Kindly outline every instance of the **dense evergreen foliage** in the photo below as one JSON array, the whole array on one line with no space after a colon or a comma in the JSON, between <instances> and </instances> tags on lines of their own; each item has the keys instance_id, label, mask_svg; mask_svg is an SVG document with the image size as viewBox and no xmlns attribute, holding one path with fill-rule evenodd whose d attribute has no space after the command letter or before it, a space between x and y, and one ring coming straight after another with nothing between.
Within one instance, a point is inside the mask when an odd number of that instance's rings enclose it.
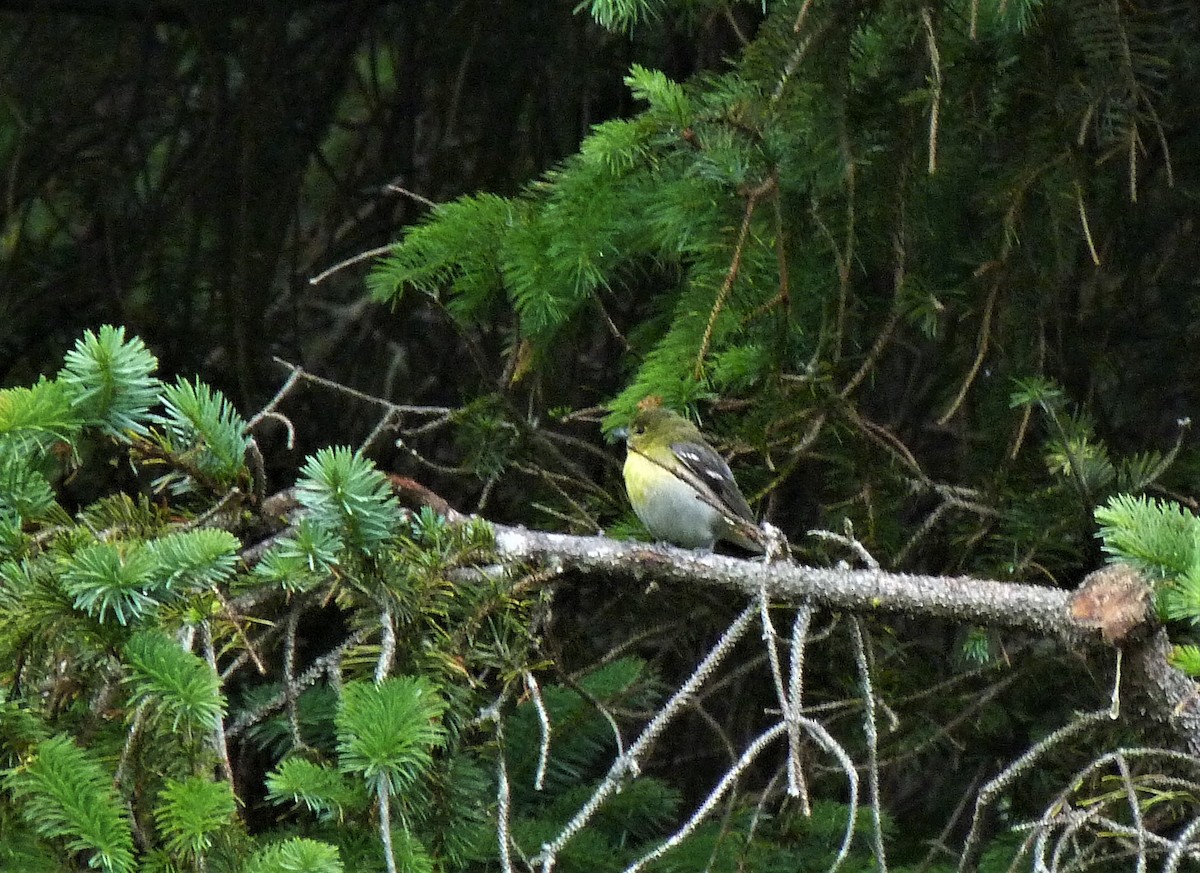
<instances>
[{"instance_id":1,"label":"dense evergreen foliage","mask_svg":"<svg viewBox=\"0 0 1200 873\"><path fill-rule=\"evenodd\" d=\"M574 153L524 188L515 182L574 146L534 108L497 112L463 78L433 42L463 30L494 72L505 28L489 33L482 5L352 3L338 11L212 13L181 27L175 3L147 4L140 42L116 24L69 34L99 66L108 37L118 58L145 47L145 79L97 88L98 131L127 116L105 187L77 140L54 140L50 117L84 105L88 93L43 94L76 70L15 79L0 124L12 168L4 277L22 291L3 311L21 331L0 401L0 868L26 870L580 870L899 870L1128 869L1143 855L1179 870L1197 849L1197 759L1110 699L1112 663L1056 642L914 616L851 616L676 586L639 588L502 561L488 519L625 538L643 535L624 501L615 455L599 438L650 394L699 419L728 456L751 503L791 539L801 562L878 561L882 568L1070 587L1106 559L1131 568L1170 636L1172 663L1200 675L1200 535L1187 416L1195 400L1197 123L1200 14L1190 3L1045 0L817 2L592 0L588 13L544 41L565 64L573 45L663 47L670 32L731 50L686 79L649 62L629 64L624 82L635 110L593 126ZM360 250L394 237L361 287L346 279L323 304L336 328L300 311L306 277L344 248L343 227ZM403 143L405 204L433 196L423 220L399 232L405 209L367 207L345 192L379 173L393 134ZM82 304L50 331L51 280L77 305L102 271L130 329L102 326ZM287 310L291 347L367 393L291 368L270 383L268 323ZM410 109L422 88L467 104L465 144L448 109L430 150ZM484 172L490 119L523 148L504 174ZM537 4L520 4L526 50L539 49ZM38 178L18 171L29 148L57 157ZM462 174L433 184L432 159L457 161ZM395 313L359 322L363 292ZM363 343L388 364L362 378ZM270 73L295 48L295 79ZM166 109L142 125L144 92ZM68 351L66 324L92 323ZM228 173L264 180L255 197ZM205 367L239 402L192 373Z\"/></svg>"}]
</instances>

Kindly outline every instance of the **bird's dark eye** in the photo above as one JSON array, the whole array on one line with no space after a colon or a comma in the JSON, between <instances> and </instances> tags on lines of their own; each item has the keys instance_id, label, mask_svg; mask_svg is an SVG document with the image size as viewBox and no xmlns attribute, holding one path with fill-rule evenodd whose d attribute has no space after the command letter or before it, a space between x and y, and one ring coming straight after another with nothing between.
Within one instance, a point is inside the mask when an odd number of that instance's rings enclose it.
<instances>
[{"instance_id":1,"label":"bird's dark eye","mask_svg":"<svg viewBox=\"0 0 1200 873\"><path fill-rule=\"evenodd\" d=\"M638 425L633 428L633 433L636 435L643 435L646 429L644 425Z\"/></svg>"}]
</instances>

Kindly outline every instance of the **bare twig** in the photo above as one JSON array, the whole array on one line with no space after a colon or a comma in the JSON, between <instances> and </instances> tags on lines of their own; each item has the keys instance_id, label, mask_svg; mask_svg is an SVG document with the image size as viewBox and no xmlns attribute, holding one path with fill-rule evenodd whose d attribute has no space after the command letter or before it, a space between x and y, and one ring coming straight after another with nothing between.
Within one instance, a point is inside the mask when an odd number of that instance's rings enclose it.
<instances>
[{"instance_id":1,"label":"bare twig","mask_svg":"<svg viewBox=\"0 0 1200 873\"><path fill-rule=\"evenodd\" d=\"M224 714L218 713L213 733L213 745L218 757L223 777L232 784L233 780L233 769L231 764L224 726ZM205 659L214 675L219 675L210 622L206 620L200 622L201 646Z\"/></svg>"},{"instance_id":2,"label":"bare twig","mask_svg":"<svg viewBox=\"0 0 1200 873\"><path fill-rule=\"evenodd\" d=\"M937 171L937 142L940 110L943 85L940 54L937 44L930 10L928 6L922 6L921 17L925 30L933 83L931 96L928 141L928 172L931 176Z\"/></svg>"},{"instance_id":3,"label":"bare twig","mask_svg":"<svg viewBox=\"0 0 1200 873\"><path fill-rule=\"evenodd\" d=\"M392 614L390 607L385 607L380 614L381 641L380 650L375 669L374 680L377 685L381 683L388 677L394 658L396 646L396 637Z\"/></svg>"},{"instance_id":4,"label":"bare twig","mask_svg":"<svg viewBox=\"0 0 1200 873\"><path fill-rule=\"evenodd\" d=\"M380 835L384 850L387 873L398 873L391 833L390 806L390 783L385 778L377 777L377 785Z\"/></svg>"},{"instance_id":5,"label":"bare twig","mask_svg":"<svg viewBox=\"0 0 1200 873\"><path fill-rule=\"evenodd\" d=\"M986 301L976 346L976 355L956 396L944 413L937 421L938 427L944 427L959 409L964 401L970 387L979 373L988 350L991 322L995 304L1001 285L997 279L993 284Z\"/></svg>"},{"instance_id":6,"label":"bare twig","mask_svg":"<svg viewBox=\"0 0 1200 873\"><path fill-rule=\"evenodd\" d=\"M333 265L309 279L310 285L317 285L335 273L343 269L373 258L387 254L395 248L396 243L389 244L361 252Z\"/></svg>"},{"instance_id":7,"label":"bare twig","mask_svg":"<svg viewBox=\"0 0 1200 873\"><path fill-rule=\"evenodd\" d=\"M858 617L854 616L850 620L851 641L859 677L860 692L863 698L863 726L867 744L868 758L867 762L868 790L873 822L873 848L876 858L877 869L882 873L887 873L886 853L884 844L883 821L880 793L877 722L875 716L875 702L870 673L870 667L867 646Z\"/></svg>"},{"instance_id":8,"label":"bare twig","mask_svg":"<svg viewBox=\"0 0 1200 873\"><path fill-rule=\"evenodd\" d=\"M974 816L960 858L959 868L960 873L970 868L978 848L979 835L984 813L988 809L995 798L1018 778L1031 769L1044 754L1082 731L1108 719L1108 708L1080 715L1070 723L1047 736L1029 749L984 786L976 800Z\"/></svg>"},{"instance_id":9,"label":"bare twig","mask_svg":"<svg viewBox=\"0 0 1200 873\"><path fill-rule=\"evenodd\" d=\"M752 603L733 622L689 677L644 729L625 754L614 761L605 777L589 799L553 840L545 844L535 860L542 868L544 873L550 873L558 854L570 839L586 825L605 800L616 790L627 775L636 775L639 768L639 758L657 738L669 723L687 704L694 693L712 673L745 632L756 611Z\"/></svg>"},{"instance_id":10,"label":"bare twig","mask_svg":"<svg viewBox=\"0 0 1200 873\"><path fill-rule=\"evenodd\" d=\"M449 407L396 404L377 396L363 392L338 382L321 377L306 371L301 367L278 357L272 357L275 362L285 367L299 379L346 395L365 402L392 410L400 414L407 414L431 416L445 416L454 412L453 408Z\"/></svg>"},{"instance_id":11,"label":"bare twig","mask_svg":"<svg viewBox=\"0 0 1200 873\"><path fill-rule=\"evenodd\" d=\"M693 374L695 379L700 380L703 376L703 364L709 348L717 320L727 301L738 275L754 213L761 198L776 188L776 178L772 176L748 192L742 222L729 268L712 308L699 348Z\"/></svg>"},{"instance_id":12,"label":"bare twig","mask_svg":"<svg viewBox=\"0 0 1200 873\"><path fill-rule=\"evenodd\" d=\"M527 670L523 672L523 676L537 713L541 730L541 740L539 747L538 763L535 774L534 785L535 792L543 789L545 776L548 763L552 729L548 712L541 694L541 690L536 678L532 672Z\"/></svg>"},{"instance_id":13,"label":"bare twig","mask_svg":"<svg viewBox=\"0 0 1200 873\"><path fill-rule=\"evenodd\" d=\"M506 763L506 752L503 739L502 721L495 715L498 748L497 757L497 835L502 873L513 873L510 847L512 842L510 827L510 810L511 804L510 789Z\"/></svg>"},{"instance_id":14,"label":"bare twig","mask_svg":"<svg viewBox=\"0 0 1200 873\"><path fill-rule=\"evenodd\" d=\"M800 745L799 716L803 707L803 673L805 652L809 641L809 632L813 611L809 604L805 603L798 607L793 624L791 639L789 671L789 701L791 709L788 715L789 732L788 769L788 793L798 798L802 815L811 816L811 806L800 758Z\"/></svg>"},{"instance_id":15,"label":"bare twig","mask_svg":"<svg viewBox=\"0 0 1200 873\"><path fill-rule=\"evenodd\" d=\"M740 758L724 775L718 784L683 825L664 842L625 868L624 873L637 873L680 843L695 830L746 769L751 765L765 747L771 743L786 730L786 725L780 722L767 729L747 747Z\"/></svg>"},{"instance_id":16,"label":"bare twig","mask_svg":"<svg viewBox=\"0 0 1200 873\"><path fill-rule=\"evenodd\" d=\"M1075 186L1078 214L1091 259L1095 266L1100 266L1101 260L1096 248L1089 223L1081 185L1076 181Z\"/></svg>"}]
</instances>

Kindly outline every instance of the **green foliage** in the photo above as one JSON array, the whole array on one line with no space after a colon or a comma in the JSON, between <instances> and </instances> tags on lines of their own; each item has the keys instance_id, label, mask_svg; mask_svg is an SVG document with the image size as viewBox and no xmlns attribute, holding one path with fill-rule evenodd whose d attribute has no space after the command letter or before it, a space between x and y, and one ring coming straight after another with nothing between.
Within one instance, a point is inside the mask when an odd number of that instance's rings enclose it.
<instances>
[{"instance_id":1,"label":"green foliage","mask_svg":"<svg viewBox=\"0 0 1200 873\"><path fill-rule=\"evenodd\" d=\"M1190 573L1200 561L1200 519L1179 504L1154 498L1121 494L1114 496L1103 506L1096 509L1095 516L1100 528L1096 535L1102 539L1105 552L1114 557L1133 564L1154 579L1176 578Z\"/></svg>"},{"instance_id":2,"label":"green foliage","mask_svg":"<svg viewBox=\"0 0 1200 873\"><path fill-rule=\"evenodd\" d=\"M17 765L21 756L38 743L50 737L46 727L36 715L27 708L10 701L6 692L0 689L0 751L0 766L6 769Z\"/></svg>"},{"instance_id":3,"label":"green foliage","mask_svg":"<svg viewBox=\"0 0 1200 873\"><path fill-rule=\"evenodd\" d=\"M398 507L384 477L370 460L344 447L320 450L306 462L296 488L297 500L310 512L315 523L335 532L349 546L367 555L377 551L397 530L400 519Z\"/></svg>"},{"instance_id":4,"label":"green foliage","mask_svg":"<svg viewBox=\"0 0 1200 873\"><path fill-rule=\"evenodd\" d=\"M1165 621L1186 623L1194 629L1200 626L1200 518L1178 504L1153 498L1116 495L1094 512L1100 527L1097 536L1103 540L1103 548L1113 559L1131 564L1155 584L1157 610ZM1192 653L1194 644L1176 648L1175 658L1178 665L1193 675L1191 668L1196 665Z\"/></svg>"},{"instance_id":5,"label":"green foliage","mask_svg":"<svg viewBox=\"0 0 1200 873\"><path fill-rule=\"evenodd\" d=\"M419 839L405 828L392 828L391 835L394 855L396 859L397 868L416 873L436 873L438 866L425 847Z\"/></svg>"},{"instance_id":6,"label":"green foliage","mask_svg":"<svg viewBox=\"0 0 1200 873\"><path fill-rule=\"evenodd\" d=\"M69 852L86 856L88 866L112 873L130 873L134 870L133 843L128 822L120 801L113 790L111 777L87 753L66 737L58 736L39 743L30 759L8 773L4 780L5 789L17 804L25 821L43 838L62 841Z\"/></svg>"},{"instance_id":7,"label":"green foliage","mask_svg":"<svg viewBox=\"0 0 1200 873\"><path fill-rule=\"evenodd\" d=\"M153 417L161 429L159 440L163 449L185 463L184 467L167 474L160 482L167 482L177 494L193 489L199 483L218 491L227 488L245 473L244 457L250 441L245 431L246 424L228 400L219 392L197 380L192 383L181 377L176 383L163 389L161 401L166 413Z\"/></svg>"},{"instance_id":8,"label":"green foliage","mask_svg":"<svg viewBox=\"0 0 1200 873\"><path fill-rule=\"evenodd\" d=\"M124 547L108 543L96 543L82 548L62 560L60 571L63 588L73 596L76 607L87 611L103 623L109 613L122 625L129 624L155 608L158 602L150 592L159 586L155 574L158 567L148 549L135 544Z\"/></svg>"},{"instance_id":9,"label":"green foliage","mask_svg":"<svg viewBox=\"0 0 1200 873\"><path fill-rule=\"evenodd\" d=\"M45 476L15 449L10 441L0 440L0 515L33 520L44 517L56 503L55 495Z\"/></svg>"},{"instance_id":10,"label":"green foliage","mask_svg":"<svg viewBox=\"0 0 1200 873\"><path fill-rule=\"evenodd\" d=\"M0 442L11 450L15 448L26 454L45 451L56 442L70 442L84 423L71 404L72 395L64 383L46 380L43 376L32 388L9 388L0 390Z\"/></svg>"},{"instance_id":11,"label":"green foliage","mask_svg":"<svg viewBox=\"0 0 1200 873\"><path fill-rule=\"evenodd\" d=\"M1171 664L1193 678L1200 676L1200 646L1191 644L1173 647L1170 660Z\"/></svg>"},{"instance_id":12,"label":"green foliage","mask_svg":"<svg viewBox=\"0 0 1200 873\"><path fill-rule=\"evenodd\" d=\"M1194 566L1186 573L1172 580L1162 590L1159 601L1161 614L1167 619L1173 621L1188 621L1194 626L1200 626L1200 566Z\"/></svg>"},{"instance_id":13,"label":"green foliage","mask_svg":"<svg viewBox=\"0 0 1200 873\"><path fill-rule=\"evenodd\" d=\"M302 758L292 757L281 762L267 778L268 798L276 803L299 802L322 818L341 821L348 812L359 813L369 804L367 795L361 784L347 780L336 768L311 762Z\"/></svg>"},{"instance_id":14,"label":"green foliage","mask_svg":"<svg viewBox=\"0 0 1200 873\"><path fill-rule=\"evenodd\" d=\"M1090 417L1082 413L1069 411L1065 394L1044 379L1017 380L1018 389L1011 394L1010 402L1013 407L1036 405L1046 414L1051 426L1052 435L1045 449L1046 464L1050 473L1068 479L1085 499L1090 500L1117 484L1118 471L1109 458L1107 448L1096 438L1094 425Z\"/></svg>"},{"instance_id":15,"label":"green foliage","mask_svg":"<svg viewBox=\"0 0 1200 873\"><path fill-rule=\"evenodd\" d=\"M81 509L76 517L82 525L96 531L106 531L113 535L120 533L127 536L147 539L160 535L167 525L162 507L153 505L145 494L134 497L121 492L102 496L94 503Z\"/></svg>"},{"instance_id":16,"label":"green foliage","mask_svg":"<svg viewBox=\"0 0 1200 873\"><path fill-rule=\"evenodd\" d=\"M445 305L456 317L468 322L483 322L490 316L501 276L501 248L506 232L520 219L521 211L504 198L483 194L440 205L426 222L411 229L402 246L396 246L385 259L388 269L376 271L368 280L368 289L376 300L395 300L406 285L439 300L445 291ZM463 233L470 240L468 245L462 245Z\"/></svg>"},{"instance_id":17,"label":"green foliage","mask_svg":"<svg viewBox=\"0 0 1200 873\"><path fill-rule=\"evenodd\" d=\"M581 5L606 27L628 29L656 15L692 17L708 57L732 56L685 82L636 63L625 80L638 114L594 126L577 154L509 198L475 193L436 207L377 264L368 285L403 321L395 384L464 408L404 431L406 447L425 456L453 505L526 522L531 504L577 529L606 528L622 512L617 473L573 411L606 403L615 423L650 393L701 415L746 488L797 543L807 529L850 526L886 567L1062 582L1095 562L1091 509L1119 491L1192 491L1195 450L1154 444L1192 394L1194 164L1195 12L1178 3L1150 6L1052 1L845 4L598 0ZM711 593L687 592L688 614L633 586L558 584L551 618L544 577L496 569L484 524L448 523L427 511L406 523L386 479L361 455L334 448L307 459L296 491L303 510L281 519L244 497L246 425L220 393L195 380L159 386L149 352L113 327L84 337L56 379L0 392L0 662L14 698L3 723L14 775L47 736L68 730L98 773L119 760L120 784L102 799L132 817L145 869L366 870L381 868L377 798L395 793L391 833L402 865L448 873L496 869L497 755L508 763L514 848L523 864L588 798L616 751L703 652L708 622L724 608ZM892 870L915 869L976 774L996 770L996 749L1018 749L1069 712L1094 708L1094 687L1014 653L1012 668L1031 672L978 720L957 718L972 697L937 630L915 618L884 633L871 658L879 701L921 700L917 719L902 711L879 735L887 792L920 782L924 795L889 836ZM559 870L621 869L669 835L778 700L763 674L736 666L675 736L669 735L567 847ZM845 824L844 783L822 765L810 770L813 817L803 818L764 787L781 758L771 749L708 821L655 867L666 870L829 870ZM1129 497L1099 514L1106 549L1155 577L1160 611L1178 626L1197 622L1200 582L1183 512ZM279 263L251 218L232 226L199 208L193 232L158 254L127 299L136 307L174 287L168 265L184 251L197 274L213 239L239 274L199 288L264 287ZM221 728L236 738L239 768L270 770L271 813L249 810L266 846L244 865L252 840L229 823L223 783L197 781L223 764ZM806 661L806 701L861 761L861 731L845 730L854 672L844 647ZM76 832L28 814L28 796L9 788L0 811L1 858L50 855ZM45 190L9 230L8 247L106 225L67 206L74 192ZM352 52L355 75L391 108L397 94L442 94L410 79L401 50ZM188 177L182 151L137 124L155 155L139 172L139 203L163 204L154 181ZM1036 802L1067 769L1060 760L1039 762L1036 784L999 804L996 825L1039 820ZM351 128L378 135L354 104L340 112L315 165L377 151L348 146ZM537 707L516 688L535 669L552 726L545 784L534 790L543 730ZM191 45L164 70L255 69ZM0 119L0 151L54 152L9 116ZM238 356L266 304L239 297ZM873 869L863 823L844 870ZM259 30L291 35L322 19L306 13ZM961 652L983 660L984 630L970 634ZM476 715L500 699L501 735ZM485 26L470 62L493 64ZM491 124L526 129L528 105ZM125 102L78 95L88 112ZM386 665L406 678L365 683ZM928 767L952 746L957 767ZM265 135L261 152L273 158L280 136ZM1163 821L1191 820L1182 802ZM444 356L471 364L435 372ZM248 397L263 387L239 370ZM178 308L209 314L197 296ZM229 257L229 239L253 257ZM1187 640L1175 660L1195 662Z\"/></svg>"},{"instance_id":18,"label":"green foliage","mask_svg":"<svg viewBox=\"0 0 1200 873\"><path fill-rule=\"evenodd\" d=\"M155 814L158 827L163 836L166 848L184 859L193 861L203 857L212 846L213 834L229 824L236 810L236 801L230 783L222 781L212 781L196 775L182 781L168 780L163 790Z\"/></svg>"},{"instance_id":19,"label":"green foliage","mask_svg":"<svg viewBox=\"0 0 1200 873\"><path fill-rule=\"evenodd\" d=\"M242 873L343 873L344 869L335 846L315 840L296 837L261 849L252 856L243 868Z\"/></svg>"},{"instance_id":20,"label":"green foliage","mask_svg":"<svg viewBox=\"0 0 1200 873\"><path fill-rule=\"evenodd\" d=\"M986 630L982 628L972 628L967 633L962 643L961 656L967 662L978 664L984 664L991 660L991 640Z\"/></svg>"},{"instance_id":21,"label":"green foliage","mask_svg":"<svg viewBox=\"0 0 1200 873\"><path fill-rule=\"evenodd\" d=\"M500 398L493 396L485 396L463 408L456 416L457 424L456 438L466 456L466 463L479 478L485 479L502 473L520 442L521 432L506 418L504 405Z\"/></svg>"},{"instance_id":22,"label":"green foliage","mask_svg":"<svg viewBox=\"0 0 1200 873\"><path fill-rule=\"evenodd\" d=\"M269 549L255 569L255 576L267 583L278 585L291 592L308 590L326 580L338 561L343 544L335 533L309 517L300 520L291 536L282 537Z\"/></svg>"},{"instance_id":23,"label":"green foliage","mask_svg":"<svg viewBox=\"0 0 1200 873\"><path fill-rule=\"evenodd\" d=\"M22 871L22 873L62 873L63 867L59 859L29 832L4 833L0 843L0 869ZM6 831L14 830L9 827Z\"/></svg>"},{"instance_id":24,"label":"green foliage","mask_svg":"<svg viewBox=\"0 0 1200 873\"><path fill-rule=\"evenodd\" d=\"M155 574L158 585L175 592L207 588L229 581L235 570L238 550L241 544L238 539L227 531L213 528L175 532L149 541L146 545L147 552L157 565Z\"/></svg>"},{"instance_id":25,"label":"green foliage","mask_svg":"<svg viewBox=\"0 0 1200 873\"><path fill-rule=\"evenodd\" d=\"M70 390L72 406L81 414L86 425L98 427L119 439L131 434L145 435L148 412L158 399L159 383L151 374L157 369L157 361L138 337L126 341L124 328L105 325L96 334L88 330L68 354L58 380Z\"/></svg>"},{"instance_id":26,"label":"green foliage","mask_svg":"<svg viewBox=\"0 0 1200 873\"><path fill-rule=\"evenodd\" d=\"M200 487L223 492L245 476L244 454L249 442L244 422L220 393L198 381L179 380L173 386L164 386L152 375L158 363L139 338L126 339L124 329L105 325L97 333L87 331L67 357L58 378L52 381L43 378L33 387L0 390L0 522L12 525L14 518L31 518L55 508L49 483L80 465L79 442L83 428L94 428L119 443L132 443L139 453L151 448L161 472L157 482L180 494ZM161 415L150 411L160 403L165 410Z\"/></svg>"},{"instance_id":27,"label":"green foliage","mask_svg":"<svg viewBox=\"0 0 1200 873\"><path fill-rule=\"evenodd\" d=\"M496 844L496 827L494 755L482 754L476 749L463 749L452 755L437 782L432 785L429 793L418 802L405 805L405 813L410 818L418 820L429 851L444 861L445 866L452 869L470 869L475 862L491 860L494 856L493 848Z\"/></svg>"},{"instance_id":28,"label":"green foliage","mask_svg":"<svg viewBox=\"0 0 1200 873\"><path fill-rule=\"evenodd\" d=\"M645 19L655 16L661 4L660 0L585 0L575 7L576 12L586 9L596 22L606 29L614 31L627 31Z\"/></svg>"},{"instance_id":29,"label":"green foliage","mask_svg":"<svg viewBox=\"0 0 1200 873\"><path fill-rule=\"evenodd\" d=\"M60 559L59 570L64 590L74 598L75 607L86 610L102 622L109 613L122 625L134 623L171 597L212 586L228 579L233 573L239 541L228 532L213 529L173 533L144 543L91 543Z\"/></svg>"},{"instance_id":30,"label":"green foliage","mask_svg":"<svg viewBox=\"0 0 1200 873\"><path fill-rule=\"evenodd\" d=\"M218 677L204 660L182 649L177 642L158 631L144 630L134 634L125 645L124 654L130 669L129 679L134 705L147 703L160 718L170 719L172 733L182 728L189 732L213 730L226 707Z\"/></svg>"},{"instance_id":31,"label":"green foliage","mask_svg":"<svg viewBox=\"0 0 1200 873\"><path fill-rule=\"evenodd\" d=\"M361 776L373 794L399 794L414 785L431 763L433 751L445 743L446 735L441 719L447 704L435 688L424 677L392 677L377 685L361 682L350 683L344 688L337 718L339 767L343 773Z\"/></svg>"},{"instance_id":32,"label":"green foliage","mask_svg":"<svg viewBox=\"0 0 1200 873\"><path fill-rule=\"evenodd\" d=\"M297 697L294 716L295 732L290 714L262 720L247 732L256 746L268 752L274 758L281 758L292 749L297 733L302 744L327 751L333 751L335 734L333 723L338 701L337 695L327 686L319 685L307 689ZM269 700L276 697L282 689L276 684L270 683L255 688L247 694L241 708L250 711L257 711Z\"/></svg>"},{"instance_id":33,"label":"green foliage","mask_svg":"<svg viewBox=\"0 0 1200 873\"><path fill-rule=\"evenodd\" d=\"M688 126L694 119L694 110L682 86L672 81L659 71L653 70L634 64L625 82L634 97L649 104L650 119L660 117L668 123L681 128Z\"/></svg>"}]
</instances>

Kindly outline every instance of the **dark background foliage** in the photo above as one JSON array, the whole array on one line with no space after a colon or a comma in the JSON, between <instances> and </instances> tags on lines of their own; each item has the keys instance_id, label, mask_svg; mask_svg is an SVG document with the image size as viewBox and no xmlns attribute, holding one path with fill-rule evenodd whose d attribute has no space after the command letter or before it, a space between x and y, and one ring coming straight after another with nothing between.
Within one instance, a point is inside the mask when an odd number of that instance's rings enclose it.
<instances>
[{"instance_id":1,"label":"dark background foliage","mask_svg":"<svg viewBox=\"0 0 1200 873\"><path fill-rule=\"evenodd\" d=\"M0 282L3 383L17 384L52 365L83 327L122 322L147 340L168 372L200 373L229 391L246 409L263 400L280 382L269 356L286 355L316 370L386 394L454 400L467 387L457 384L453 333L434 316L362 305L361 266L311 286L309 280L338 260L395 240L399 228L427 210L420 198L438 202L474 189L510 193L575 148L590 125L632 109L621 78L631 61L644 60L680 76L718 59L729 38L721 22L681 32L671 20L654 21L636 40L606 33L565 3L404 2L194 4L92 3L4 4L2 57L5 254Z\"/></svg>"}]
</instances>

